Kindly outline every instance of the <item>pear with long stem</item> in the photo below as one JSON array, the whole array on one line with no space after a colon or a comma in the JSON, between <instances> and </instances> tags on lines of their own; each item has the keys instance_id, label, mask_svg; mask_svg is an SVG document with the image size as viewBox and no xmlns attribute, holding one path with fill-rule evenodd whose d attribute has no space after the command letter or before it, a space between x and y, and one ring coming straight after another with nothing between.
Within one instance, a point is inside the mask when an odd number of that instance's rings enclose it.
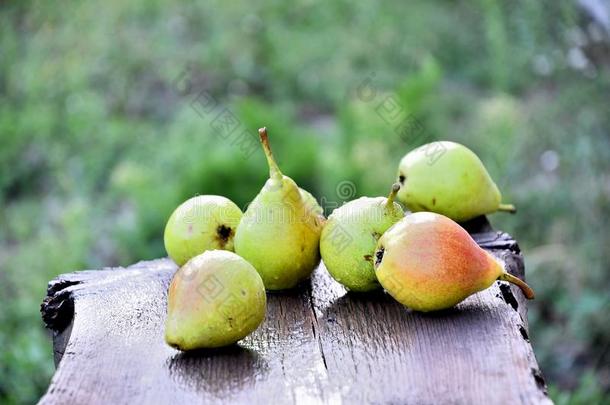
<instances>
[{"instance_id":1,"label":"pear with long stem","mask_svg":"<svg viewBox=\"0 0 610 405\"><path fill-rule=\"evenodd\" d=\"M379 240L375 254L375 269L378 280L387 292L398 301L411 309L425 312L446 309L454 306L476 292L486 289L497 280L507 281L518 286L526 298L534 299L534 292L524 281L506 272L502 262L480 247L460 225L445 216L429 212L420 212L408 215L387 231Z\"/></svg>"},{"instance_id":2,"label":"pear with long stem","mask_svg":"<svg viewBox=\"0 0 610 405\"><path fill-rule=\"evenodd\" d=\"M396 195L400 188L400 184L394 184L387 198L381 197L372 198L364 197L351 201L339 208L335 209L329 217L321 235L320 248L323 261L331 276L350 290L361 292L373 290L381 287L376 277L373 265L373 257L376 244L384 232L403 217L404 213L400 205L394 202Z\"/></svg>"},{"instance_id":3,"label":"pear with long stem","mask_svg":"<svg viewBox=\"0 0 610 405\"><path fill-rule=\"evenodd\" d=\"M234 239L235 252L250 262L260 274L267 290L279 290L291 288L308 277L320 261L319 242L324 220L321 214L321 209L311 194L301 190L290 177L283 175L272 154L266 128L260 128L259 135L269 168L269 178L259 193L248 207L241 220Z\"/></svg>"}]
</instances>

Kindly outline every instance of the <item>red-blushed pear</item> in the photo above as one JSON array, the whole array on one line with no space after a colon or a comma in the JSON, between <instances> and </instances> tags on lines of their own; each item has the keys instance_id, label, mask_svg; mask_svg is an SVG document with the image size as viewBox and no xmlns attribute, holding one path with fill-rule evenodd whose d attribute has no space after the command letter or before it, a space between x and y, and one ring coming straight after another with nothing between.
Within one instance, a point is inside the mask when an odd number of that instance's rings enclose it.
<instances>
[{"instance_id":1,"label":"red-blushed pear","mask_svg":"<svg viewBox=\"0 0 610 405\"><path fill-rule=\"evenodd\" d=\"M165 340L170 346L183 351L208 348L215 348L232 344L243 338L255 330L264 319L266 307L266 294L262 280L252 265L234 253L221 250L210 250L193 258L177 271L170 284L168 292L168 311L165 328Z\"/></svg>"},{"instance_id":2,"label":"red-blushed pear","mask_svg":"<svg viewBox=\"0 0 610 405\"><path fill-rule=\"evenodd\" d=\"M445 216L428 212L421 212L408 215L384 233L378 242L375 254L375 266L377 278L386 291L399 302L413 310L425 312L451 308L472 294L487 288L497 280L507 281L520 287L527 299L534 299L534 292L525 282L506 272L500 260L481 248L461 226Z\"/></svg>"}]
</instances>

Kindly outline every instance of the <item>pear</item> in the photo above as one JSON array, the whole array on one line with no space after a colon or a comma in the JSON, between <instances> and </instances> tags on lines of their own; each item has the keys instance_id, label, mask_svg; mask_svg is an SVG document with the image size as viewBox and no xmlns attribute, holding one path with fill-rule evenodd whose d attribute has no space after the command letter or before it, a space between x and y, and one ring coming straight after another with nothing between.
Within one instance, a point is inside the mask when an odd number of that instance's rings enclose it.
<instances>
[{"instance_id":1,"label":"pear","mask_svg":"<svg viewBox=\"0 0 610 405\"><path fill-rule=\"evenodd\" d=\"M520 287L527 298L532 299L535 293L525 282L506 272L502 263L480 247L460 225L444 216L427 211L408 215L389 229L380 239L375 254L375 266L377 278L386 291L399 302L413 310L425 312L444 309L452 307L474 293L486 289L497 280L507 281Z\"/></svg>"},{"instance_id":2,"label":"pear","mask_svg":"<svg viewBox=\"0 0 610 405\"><path fill-rule=\"evenodd\" d=\"M268 163L270 174L269 178L260 192L247 208L237 229L234 242L235 252L247 260L256 268L268 290L278 290L291 288L308 277L320 261L319 244L320 234L324 223L320 208L313 196L301 190L291 178L283 175L273 157L269 142L266 128L260 128L259 135Z\"/></svg>"},{"instance_id":3,"label":"pear","mask_svg":"<svg viewBox=\"0 0 610 405\"><path fill-rule=\"evenodd\" d=\"M264 319L266 307L266 294L262 280L252 265L234 253L221 250L210 250L193 258L177 271L172 280L168 292L168 310L165 328L165 340L171 346L183 351L198 349L221 347L235 343L254 331Z\"/></svg>"},{"instance_id":4,"label":"pear","mask_svg":"<svg viewBox=\"0 0 610 405\"><path fill-rule=\"evenodd\" d=\"M446 141L440 141L424 145L410 152L402 158L398 170L398 180L401 185L401 189L398 194L398 198L411 212L428 211L439 213L459 222L463 222L478 216L499 211L516 212L515 206L508 204L502 204L500 191L491 178L483 164L476 154L466 147L458 143Z\"/></svg>"},{"instance_id":5,"label":"pear","mask_svg":"<svg viewBox=\"0 0 610 405\"><path fill-rule=\"evenodd\" d=\"M202 195L191 198L180 205L171 215L166 225L164 235L164 242L167 253L178 266L184 265L191 258L207 250L220 249L234 251L233 238L242 216L242 212L239 207L230 200L224 197L215 195Z\"/></svg>"},{"instance_id":6,"label":"pear","mask_svg":"<svg viewBox=\"0 0 610 405\"><path fill-rule=\"evenodd\" d=\"M395 223L405 216L401 206L393 200L400 187L396 182L393 186L388 198L380 197L375 198L363 197L352 201L334 210L328 219L321 235L320 248L322 259L331 276L350 290L360 292L370 291L380 287L376 277L373 265L373 257L376 245L382 234Z\"/></svg>"},{"instance_id":7,"label":"pear","mask_svg":"<svg viewBox=\"0 0 610 405\"><path fill-rule=\"evenodd\" d=\"M299 187L299 191L304 203L307 207L307 209L318 215L320 220L325 223L326 219L324 216L324 211L315 198L312 194L305 190Z\"/></svg>"}]
</instances>

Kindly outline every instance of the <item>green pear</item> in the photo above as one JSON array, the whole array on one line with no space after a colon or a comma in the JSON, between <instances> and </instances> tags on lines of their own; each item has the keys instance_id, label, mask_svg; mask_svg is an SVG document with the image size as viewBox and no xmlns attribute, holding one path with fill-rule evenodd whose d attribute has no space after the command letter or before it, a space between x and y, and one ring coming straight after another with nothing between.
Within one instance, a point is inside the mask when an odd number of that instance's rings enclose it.
<instances>
[{"instance_id":1,"label":"green pear","mask_svg":"<svg viewBox=\"0 0 610 405\"><path fill-rule=\"evenodd\" d=\"M446 141L440 141L424 145L410 152L402 158L398 170L398 181L402 185L397 197L411 212L426 211L440 213L460 223L479 216L499 211L515 212L515 206L508 204L502 204L500 191L491 178L483 164L476 154L466 147L458 143Z\"/></svg>"},{"instance_id":2,"label":"green pear","mask_svg":"<svg viewBox=\"0 0 610 405\"><path fill-rule=\"evenodd\" d=\"M185 351L189 350L220 347L235 343L254 331L264 319L266 308L266 295L263 283L259 275L252 265L234 253L221 250L210 250L191 259L175 273L168 290L168 310L165 328L165 340L172 347Z\"/></svg>"},{"instance_id":3,"label":"green pear","mask_svg":"<svg viewBox=\"0 0 610 405\"><path fill-rule=\"evenodd\" d=\"M319 216L321 221L325 221L323 208L321 207L313 195L307 191L299 187L299 190L304 203L308 208L310 210L315 214Z\"/></svg>"},{"instance_id":4,"label":"green pear","mask_svg":"<svg viewBox=\"0 0 610 405\"><path fill-rule=\"evenodd\" d=\"M501 261L480 247L460 225L445 216L429 212L420 212L408 215L387 230L379 240L375 254L375 267L377 278L386 291L399 302L413 310L425 312L446 309L454 306L472 294L487 288L497 280L507 281L520 287L528 300L534 298L534 292L525 282L506 272Z\"/></svg>"},{"instance_id":5,"label":"green pear","mask_svg":"<svg viewBox=\"0 0 610 405\"><path fill-rule=\"evenodd\" d=\"M329 217L321 234L320 247L322 259L331 276L350 290L361 292L373 290L381 287L376 277L373 265L373 257L376 245L382 234L395 223L404 217L404 213L399 204L393 201L400 187L399 184L394 184L388 198L380 197L375 198L363 197L352 201L334 210Z\"/></svg>"},{"instance_id":6,"label":"green pear","mask_svg":"<svg viewBox=\"0 0 610 405\"><path fill-rule=\"evenodd\" d=\"M278 290L291 288L308 277L320 261L319 244L320 235L324 222L319 205L311 195L301 190L291 178L283 175L273 157L269 144L266 128L260 128L259 133L261 141L269 166L270 176L262 189L248 207L237 229L234 242L236 253L246 259L256 268L268 290Z\"/></svg>"},{"instance_id":7,"label":"green pear","mask_svg":"<svg viewBox=\"0 0 610 405\"><path fill-rule=\"evenodd\" d=\"M233 239L238 225L242 216L242 212L238 206L225 197L213 195L203 195L191 198L180 205L171 215L166 225L164 235L164 242L167 253L179 266L184 265L191 258L207 250L220 249L234 251Z\"/></svg>"}]
</instances>

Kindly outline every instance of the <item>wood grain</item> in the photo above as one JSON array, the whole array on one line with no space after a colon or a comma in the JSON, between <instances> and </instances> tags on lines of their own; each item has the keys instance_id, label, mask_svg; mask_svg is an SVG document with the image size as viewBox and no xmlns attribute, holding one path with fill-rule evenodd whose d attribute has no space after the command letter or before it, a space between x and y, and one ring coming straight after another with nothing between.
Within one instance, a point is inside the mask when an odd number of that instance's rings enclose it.
<instances>
[{"instance_id":1,"label":"wood grain","mask_svg":"<svg viewBox=\"0 0 610 405\"><path fill-rule=\"evenodd\" d=\"M415 313L401 306L384 293L366 294L348 293L330 278L322 263L310 280L291 292L269 294L266 320L257 331L237 344L225 349L181 354L163 342L163 326L166 310L166 290L177 266L166 258L121 268L65 274L50 282L47 296L42 306L43 319L53 331L57 370L41 403L117 403L171 404L176 403L403 403L425 404L448 403L515 403L532 404L549 403L545 385L528 339L525 298L517 288L498 282L488 289L471 297L453 309L432 314ZM507 234L492 231L484 219L466 225L479 244L503 259L512 274L523 277L523 263L517 243Z\"/></svg>"}]
</instances>

